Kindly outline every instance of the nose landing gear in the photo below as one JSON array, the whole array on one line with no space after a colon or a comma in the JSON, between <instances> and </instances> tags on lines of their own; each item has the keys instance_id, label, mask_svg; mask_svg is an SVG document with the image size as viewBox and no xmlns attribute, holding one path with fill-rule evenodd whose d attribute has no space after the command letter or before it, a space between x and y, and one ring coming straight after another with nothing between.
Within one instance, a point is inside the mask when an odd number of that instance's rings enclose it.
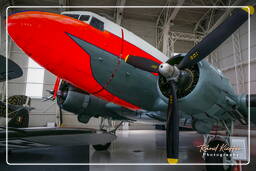
<instances>
[{"instance_id":1,"label":"nose landing gear","mask_svg":"<svg viewBox=\"0 0 256 171\"><path fill-rule=\"evenodd\" d=\"M232 151L227 150L223 150L224 148L222 147L231 147L231 137L233 134L233 121L231 121L228 125L227 123L223 121L223 124L226 129L226 135L224 136L208 134L204 135L204 147L207 147L207 149L203 154L203 159L205 160L206 166L206 170L209 171L217 171L215 170L222 171L233 171L237 168L241 168L241 166L234 159L232 153ZM238 166L240 167L236 167L237 166Z\"/></svg>"}]
</instances>

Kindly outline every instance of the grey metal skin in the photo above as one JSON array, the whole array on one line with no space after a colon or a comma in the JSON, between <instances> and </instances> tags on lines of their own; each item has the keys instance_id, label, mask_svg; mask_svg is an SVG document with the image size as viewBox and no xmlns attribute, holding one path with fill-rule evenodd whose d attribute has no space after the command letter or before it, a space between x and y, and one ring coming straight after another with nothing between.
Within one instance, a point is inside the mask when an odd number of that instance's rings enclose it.
<instances>
[{"instance_id":1,"label":"grey metal skin","mask_svg":"<svg viewBox=\"0 0 256 171\"><path fill-rule=\"evenodd\" d=\"M206 133L210 131L214 123L215 123L221 120L228 122L235 119L230 113L236 109L238 109L246 118L247 113L246 100L245 95L237 96L234 92L227 78L223 76L221 72L210 65L207 62L203 61L198 64L200 76L197 84L193 91L188 95L178 100L180 112L193 116L193 127L200 133ZM151 123L155 123L164 122L166 117L165 112L168 100L165 96L163 96L159 88L158 89L159 97L153 102L155 103L150 110L131 111L122 107L95 97L95 96L72 91L68 93L67 99L63 105L66 110L76 113L80 122L87 123L91 117L100 116L107 117L119 120L127 120Z\"/></svg>"},{"instance_id":2,"label":"grey metal skin","mask_svg":"<svg viewBox=\"0 0 256 171\"><path fill-rule=\"evenodd\" d=\"M210 116L214 117L217 112L222 112L230 110L232 106L226 102L228 97L236 103L237 97L229 81L221 72L210 65L205 61L198 63L198 65L200 74L198 82L196 86L192 92L183 98L179 99L178 103L179 103L181 110L191 115L196 115L202 113L206 113ZM225 116L221 115L217 118L224 117L225 119Z\"/></svg>"},{"instance_id":3,"label":"grey metal skin","mask_svg":"<svg viewBox=\"0 0 256 171\"><path fill-rule=\"evenodd\" d=\"M248 108L248 105L249 107L247 100L248 102L248 95L244 94L243 94L239 96L238 97L238 102L239 106L238 109L241 113L246 114L246 116L247 116L251 119L249 119L255 126L256 124L256 107L252 107ZM248 113L250 112L250 117Z\"/></svg>"},{"instance_id":4,"label":"grey metal skin","mask_svg":"<svg viewBox=\"0 0 256 171\"><path fill-rule=\"evenodd\" d=\"M246 103L245 95L240 96L236 95L228 79L223 75L221 71L215 68L206 61L202 61L197 64L199 69L199 79L196 86L191 93L184 97L178 100L178 105L180 110L185 113L192 116L193 120L193 127L200 133L207 133L211 130L213 125L224 121L228 124L237 118L233 115L238 115L237 112L240 112L245 120L247 120L248 110ZM161 91L159 89L159 93L162 98L167 104L168 100L165 96L161 95ZM251 121L252 119L255 117L251 117Z\"/></svg>"},{"instance_id":5,"label":"grey metal skin","mask_svg":"<svg viewBox=\"0 0 256 171\"><path fill-rule=\"evenodd\" d=\"M78 120L83 123L88 123L91 117L97 117L102 116L100 117L110 118L114 120L141 121L139 122L148 123L153 123L151 122L158 123L163 122L164 112L159 113L159 112L152 111L154 112L140 111L132 111L112 103L110 103L95 96L87 94L80 92L72 91L72 90L67 93L67 96L65 100L61 105L63 109L78 115Z\"/></svg>"},{"instance_id":6,"label":"grey metal skin","mask_svg":"<svg viewBox=\"0 0 256 171\"><path fill-rule=\"evenodd\" d=\"M141 119L143 115L149 112L155 112L155 115L149 115L152 119L164 121L166 117L165 112L167 108L168 99L164 96L159 88L158 81L158 77L152 74L136 68L128 64L118 56L115 55L93 45L70 34L68 34L84 51L90 55L91 67L94 78L100 84L110 93L131 104L141 107L142 110L133 112L113 104L111 108L106 101L94 109L97 110L102 109L102 114L107 111L108 112L117 113L125 118L129 117L134 120ZM213 124L224 121L229 123L237 117L247 118L247 112L241 108L245 108L246 102L241 96L236 95L231 85L226 77L218 70L205 61L203 60L197 64L199 69L199 79L193 90L186 96L178 100L178 107L181 112L192 116L193 120L193 127L200 133L208 133L212 128ZM238 116L237 111L242 115ZM79 114L87 113L85 109L85 112ZM182 54L183 57L186 54Z\"/></svg>"},{"instance_id":7,"label":"grey metal skin","mask_svg":"<svg viewBox=\"0 0 256 171\"><path fill-rule=\"evenodd\" d=\"M119 98L127 102L140 107L140 108L145 109L150 111L154 111L155 100L159 98L159 96L156 85L157 85L157 77L154 75L136 68L128 64L122 59L120 57L113 54L95 46L95 45L80 39L70 34L68 34L85 52L90 55L90 63L92 72L94 77L97 82L109 92Z\"/></svg>"}]
</instances>

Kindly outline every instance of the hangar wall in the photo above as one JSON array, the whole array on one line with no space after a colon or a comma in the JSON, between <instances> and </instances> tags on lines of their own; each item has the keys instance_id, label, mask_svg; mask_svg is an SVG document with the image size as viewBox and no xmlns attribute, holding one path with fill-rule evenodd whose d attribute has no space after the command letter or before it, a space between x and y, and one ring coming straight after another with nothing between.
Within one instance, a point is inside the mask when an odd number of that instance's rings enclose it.
<instances>
[{"instance_id":1,"label":"hangar wall","mask_svg":"<svg viewBox=\"0 0 256 171\"><path fill-rule=\"evenodd\" d=\"M235 44L240 44L240 48L236 46L236 51L240 50L241 54L241 62L239 61L238 60L236 64L235 61L235 55L233 51L233 44L234 42L232 36L223 43L215 52L216 52L218 56L218 60L217 67L221 70L223 71L224 75L228 77L230 81L237 93L241 94L242 93L248 93L248 22L246 22L233 34L239 37L239 41ZM252 94L256 94L256 72L255 74L256 68L256 17L255 15L251 17L250 40L251 38L250 45L251 54L250 65L251 75L250 80L251 92ZM236 65L238 72L238 83L237 85L235 67ZM241 75L240 76L241 70L237 67L242 66L241 68L245 74ZM242 85L242 81L243 77L245 82L244 87ZM237 90L237 86L238 84L238 88Z\"/></svg>"}]
</instances>

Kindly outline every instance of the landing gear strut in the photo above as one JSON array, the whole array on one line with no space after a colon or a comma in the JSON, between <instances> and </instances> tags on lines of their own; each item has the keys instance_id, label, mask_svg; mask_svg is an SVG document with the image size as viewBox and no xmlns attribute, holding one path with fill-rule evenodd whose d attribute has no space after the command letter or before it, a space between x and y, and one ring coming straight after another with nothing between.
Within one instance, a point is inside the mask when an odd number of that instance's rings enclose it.
<instances>
[{"instance_id":1,"label":"landing gear strut","mask_svg":"<svg viewBox=\"0 0 256 171\"><path fill-rule=\"evenodd\" d=\"M226 136L212 135L208 134L204 135L204 145L207 146L209 147L207 148L214 148L219 147L216 151L212 150L210 150L206 152L203 153L203 157L206 163L209 164L220 164L218 165L206 165L206 170L209 171L217 171L215 170L222 171L232 171L233 166L230 164L234 164L236 163L235 160L232 159L232 156L229 151L225 151L219 150L221 146L226 146L224 145L230 146L231 143L230 138L233 133L233 121L231 121L228 125L225 121L223 124L225 126L226 130ZM224 165L219 165L222 164Z\"/></svg>"},{"instance_id":2,"label":"landing gear strut","mask_svg":"<svg viewBox=\"0 0 256 171\"><path fill-rule=\"evenodd\" d=\"M116 122L112 120L107 118L108 119L104 118L101 118L100 124L99 127L99 131L101 132L110 133L116 135L116 130L122 125L123 121L120 121L120 122L116 124L112 122ZM105 144L101 144L93 145L93 148L97 151L103 151L108 150L111 144L111 142Z\"/></svg>"}]
</instances>

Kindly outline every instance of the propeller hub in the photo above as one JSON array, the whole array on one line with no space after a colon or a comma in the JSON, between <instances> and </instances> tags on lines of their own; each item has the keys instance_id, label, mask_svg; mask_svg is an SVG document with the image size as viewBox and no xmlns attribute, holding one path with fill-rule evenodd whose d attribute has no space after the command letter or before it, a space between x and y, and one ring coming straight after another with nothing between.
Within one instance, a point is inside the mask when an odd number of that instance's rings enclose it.
<instances>
[{"instance_id":1,"label":"propeller hub","mask_svg":"<svg viewBox=\"0 0 256 171\"><path fill-rule=\"evenodd\" d=\"M163 76L169 81L169 80L173 80L177 81L178 78L180 74L180 70L175 66L171 65L167 63L164 63L160 65L159 68L159 73Z\"/></svg>"}]
</instances>

